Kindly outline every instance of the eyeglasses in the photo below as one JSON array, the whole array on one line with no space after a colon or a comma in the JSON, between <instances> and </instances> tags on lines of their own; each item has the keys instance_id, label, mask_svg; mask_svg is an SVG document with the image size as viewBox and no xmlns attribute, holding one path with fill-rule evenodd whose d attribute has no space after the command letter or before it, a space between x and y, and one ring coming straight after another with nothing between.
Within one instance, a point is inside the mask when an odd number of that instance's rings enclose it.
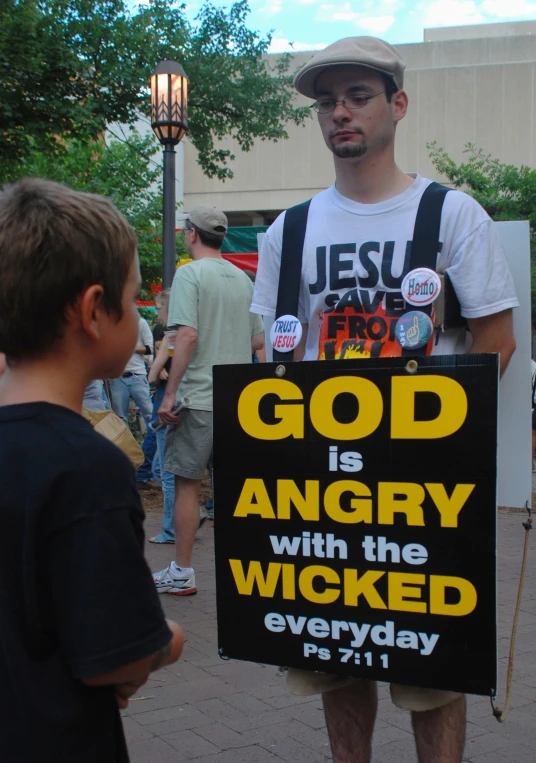
<instances>
[{"instance_id":1,"label":"eyeglasses","mask_svg":"<svg viewBox=\"0 0 536 763\"><path fill-rule=\"evenodd\" d=\"M313 103L310 108L320 114L326 114L332 112L339 103L349 110L355 110L360 109L366 106L370 100L387 91L383 90L373 95L358 94L360 95L351 95L341 100L329 99L322 99Z\"/></svg>"}]
</instances>

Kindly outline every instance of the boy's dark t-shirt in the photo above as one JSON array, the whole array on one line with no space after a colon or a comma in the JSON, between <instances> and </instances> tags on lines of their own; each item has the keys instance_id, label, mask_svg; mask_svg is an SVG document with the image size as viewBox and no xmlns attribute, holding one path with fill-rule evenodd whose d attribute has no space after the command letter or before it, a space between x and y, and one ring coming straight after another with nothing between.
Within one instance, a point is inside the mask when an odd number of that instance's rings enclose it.
<instances>
[{"instance_id":1,"label":"boy's dark t-shirt","mask_svg":"<svg viewBox=\"0 0 536 763\"><path fill-rule=\"evenodd\" d=\"M0 407L0 762L5 763L123 763L129 760L113 686L90 688L78 680L111 671L149 655L164 647L171 638L143 552L143 511L135 485L135 473L127 457L74 412L45 402Z\"/></svg>"}]
</instances>

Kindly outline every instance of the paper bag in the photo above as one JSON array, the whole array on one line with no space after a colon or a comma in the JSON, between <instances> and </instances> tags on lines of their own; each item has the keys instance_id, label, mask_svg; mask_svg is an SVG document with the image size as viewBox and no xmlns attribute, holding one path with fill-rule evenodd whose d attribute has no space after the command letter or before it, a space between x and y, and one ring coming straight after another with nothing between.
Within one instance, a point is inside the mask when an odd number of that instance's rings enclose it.
<instances>
[{"instance_id":1,"label":"paper bag","mask_svg":"<svg viewBox=\"0 0 536 763\"><path fill-rule=\"evenodd\" d=\"M145 459L143 452L130 430L125 424L122 419L110 410L102 411L92 411L84 407L82 407L82 414L92 425L95 431L96 431L111 441L127 455L136 469L142 464Z\"/></svg>"}]
</instances>

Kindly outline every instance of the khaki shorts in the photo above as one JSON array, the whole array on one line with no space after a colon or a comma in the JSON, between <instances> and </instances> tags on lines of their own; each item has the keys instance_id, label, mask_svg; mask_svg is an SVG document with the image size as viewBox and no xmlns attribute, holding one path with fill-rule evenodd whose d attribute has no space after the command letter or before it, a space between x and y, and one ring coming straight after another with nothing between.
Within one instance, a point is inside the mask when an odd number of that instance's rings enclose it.
<instances>
[{"instance_id":1,"label":"khaki shorts","mask_svg":"<svg viewBox=\"0 0 536 763\"><path fill-rule=\"evenodd\" d=\"M391 684L390 688L392 703L401 709L415 712L432 710L444 706L462 695L458 693L396 684ZM289 668L287 676L287 684L292 694L300 696L306 696L314 694L323 693L348 686L359 680L353 677L343 677L336 675Z\"/></svg>"},{"instance_id":2,"label":"khaki shorts","mask_svg":"<svg viewBox=\"0 0 536 763\"><path fill-rule=\"evenodd\" d=\"M207 464L211 455L213 439L212 428L212 411L198 410L187 408L180 411L180 422L175 426L169 426L166 434L164 464L165 470L183 478L199 480L204 477Z\"/></svg>"}]
</instances>

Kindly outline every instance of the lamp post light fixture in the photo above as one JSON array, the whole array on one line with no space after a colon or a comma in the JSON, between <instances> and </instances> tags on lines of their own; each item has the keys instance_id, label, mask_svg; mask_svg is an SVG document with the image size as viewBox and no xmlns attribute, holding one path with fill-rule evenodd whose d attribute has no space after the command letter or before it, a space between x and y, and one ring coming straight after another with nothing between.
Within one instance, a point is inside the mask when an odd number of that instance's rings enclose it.
<instances>
[{"instance_id":1,"label":"lamp post light fixture","mask_svg":"<svg viewBox=\"0 0 536 763\"><path fill-rule=\"evenodd\" d=\"M166 60L159 63L150 75L151 93L151 126L161 144L164 146L163 159L164 166L163 179L163 218L162 241L163 277L163 289L171 286L175 272L176 256L175 211L176 202L175 187L175 147L183 137L188 128L188 115L187 108L189 80L181 65L172 61Z\"/></svg>"}]
</instances>

